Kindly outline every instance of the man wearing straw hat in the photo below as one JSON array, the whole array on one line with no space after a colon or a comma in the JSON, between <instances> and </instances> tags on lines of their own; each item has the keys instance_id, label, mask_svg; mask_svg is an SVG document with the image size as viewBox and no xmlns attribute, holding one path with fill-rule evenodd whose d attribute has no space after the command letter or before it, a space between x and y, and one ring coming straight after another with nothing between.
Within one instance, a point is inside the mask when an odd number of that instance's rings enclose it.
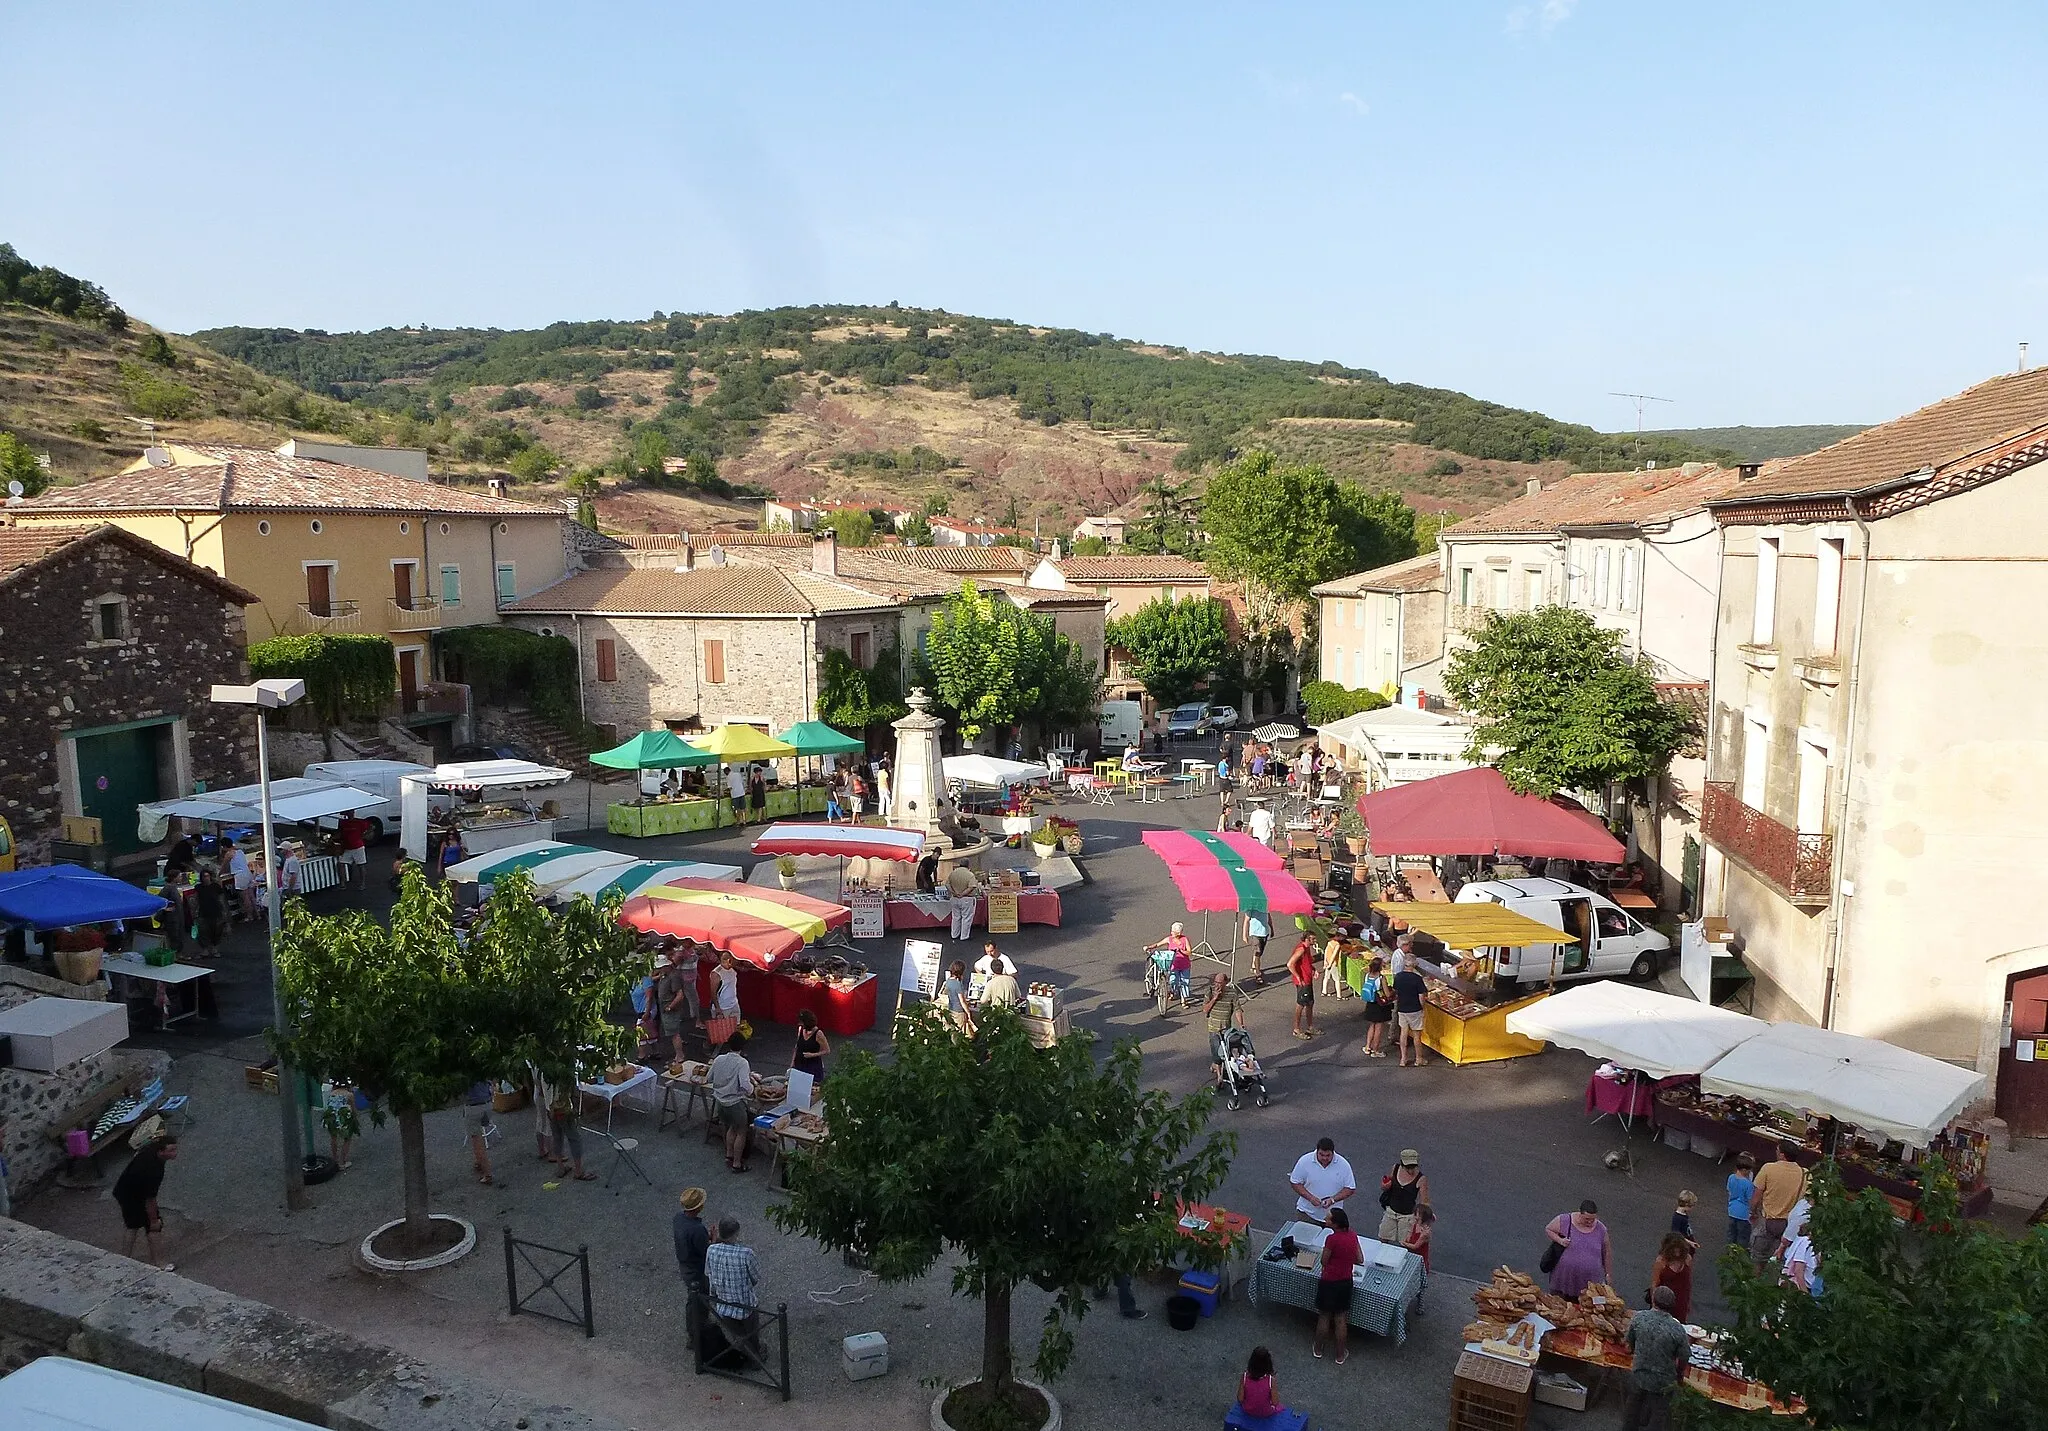
<instances>
[{"instance_id":1,"label":"man wearing straw hat","mask_svg":"<svg viewBox=\"0 0 2048 1431\"><path fill-rule=\"evenodd\" d=\"M158 1238L163 1229L157 1199L167 1164L177 1157L177 1139L166 1132L162 1117L153 1116L143 1121L130 1137L131 1146L137 1150L113 1186L112 1195L120 1209L127 1233L122 1255L132 1256L138 1233L145 1237L150 1262L163 1270L172 1270L172 1264L161 1260Z\"/></svg>"}]
</instances>

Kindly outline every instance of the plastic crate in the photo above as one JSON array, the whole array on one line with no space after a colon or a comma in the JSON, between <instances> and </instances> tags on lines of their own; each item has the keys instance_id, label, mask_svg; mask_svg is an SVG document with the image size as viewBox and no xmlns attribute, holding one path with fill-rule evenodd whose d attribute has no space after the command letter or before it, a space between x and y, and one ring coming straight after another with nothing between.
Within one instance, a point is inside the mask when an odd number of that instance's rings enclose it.
<instances>
[{"instance_id":1,"label":"plastic crate","mask_svg":"<svg viewBox=\"0 0 2048 1431\"><path fill-rule=\"evenodd\" d=\"M1220 1278L1217 1274L1198 1270L1191 1270L1183 1273L1178 1282L1179 1291L1197 1302L1203 1317L1215 1316L1220 1296Z\"/></svg>"},{"instance_id":2,"label":"plastic crate","mask_svg":"<svg viewBox=\"0 0 2048 1431\"><path fill-rule=\"evenodd\" d=\"M1467 1350L1455 1365L1449 1431L1522 1431L1528 1420L1532 1398L1533 1370Z\"/></svg>"}]
</instances>

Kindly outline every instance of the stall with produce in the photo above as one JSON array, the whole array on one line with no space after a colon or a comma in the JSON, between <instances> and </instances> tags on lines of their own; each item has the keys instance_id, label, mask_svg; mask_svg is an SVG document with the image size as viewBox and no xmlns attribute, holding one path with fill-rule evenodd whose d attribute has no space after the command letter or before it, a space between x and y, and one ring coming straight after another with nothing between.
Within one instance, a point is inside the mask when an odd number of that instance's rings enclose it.
<instances>
[{"instance_id":1,"label":"stall with produce","mask_svg":"<svg viewBox=\"0 0 2048 1431\"><path fill-rule=\"evenodd\" d=\"M439 765L429 773L403 775L400 780L402 846L408 857L425 863L453 835L466 857L554 838L555 812L551 800L535 805L531 792L559 787L572 778L567 770L520 760L491 760Z\"/></svg>"},{"instance_id":2,"label":"stall with produce","mask_svg":"<svg viewBox=\"0 0 2048 1431\"><path fill-rule=\"evenodd\" d=\"M618 746L590 754L591 763L610 770L674 772L718 764L718 757L692 746L671 730L643 730ZM636 838L679 832L684 828L679 803L702 788L702 782L692 776L689 789L669 776L652 793L644 788L633 800L610 802L607 811L607 830ZM702 828L710 828L709 800L700 801L708 808Z\"/></svg>"},{"instance_id":3,"label":"stall with produce","mask_svg":"<svg viewBox=\"0 0 2048 1431\"><path fill-rule=\"evenodd\" d=\"M1543 1044L1510 1031L1508 1017L1550 996L1548 989L1529 994L1520 988L1503 998L1494 986L1492 957L1474 951L1552 943L1560 932L1546 924L1492 903L1455 904L1376 900L1371 909L1418 937L1414 942L1417 970L1426 980L1423 1044L1455 1065L1509 1059L1543 1051ZM1438 946L1458 957L1431 959L1430 946Z\"/></svg>"}]
</instances>

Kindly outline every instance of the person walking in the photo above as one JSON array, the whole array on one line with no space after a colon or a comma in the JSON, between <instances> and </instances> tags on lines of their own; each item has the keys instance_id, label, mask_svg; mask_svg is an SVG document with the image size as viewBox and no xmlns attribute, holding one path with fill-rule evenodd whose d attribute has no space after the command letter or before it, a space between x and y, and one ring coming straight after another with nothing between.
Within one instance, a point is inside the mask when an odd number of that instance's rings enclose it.
<instances>
[{"instance_id":1,"label":"person walking","mask_svg":"<svg viewBox=\"0 0 2048 1431\"><path fill-rule=\"evenodd\" d=\"M550 1088L549 1116L552 1134L553 1155L551 1159L559 1170L569 1172L575 1181L594 1181L598 1175L585 1170L578 1104L580 1099L580 1091L573 1076L562 1085Z\"/></svg>"},{"instance_id":2,"label":"person walking","mask_svg":"<svg viewBox=\"0 0 2048 1431\"><path fill-rule=\"evenodd\" d=\"M736 964L731 952L723 951L711 976L711 1008L705 1026L710 1048L719 1049L737 1032L742 1016L738 990L738 977Z\"/></svg>"},{"instance_id":3,"label":"person walking","mask_svg":"<svg viewBox=\"0 0 2048 1431\"><path fill-rule=\"evenodd\" d=\"M946 1011L960 1030L971 1038L976 1031L968 990L967 966L963 960L955 960L948 968L942 990Z\"/></svg>"},{"instance_id":4,"label":"person walking","mask_svg":"<svg viewBox=\"0 0 2048 1431\"><path fill-rule=\"evenodd\" d=\"M746 826L747 766L743 765L730 765L727 770L727 791L733 819L736 825L742 828Z\"/></svg>"},{"instance_id":5,"label":"person walking","mask_svg":"<svg viewBox=\"0 0 2048 1431\"><path fill-rule=\"evenodd\" d=\"M1297 1195L1296 1213L1299 1218L1319 1226L1328 1225L1329 1213L1356 1193L1356 1179L1348 1160L1336 1153L1334 1141L1327 1136L1318 1140L1314 1149L1300 1158L1290 1173L1290 1184Z\"/></svg>"},{"instance_id":6,"label":"person walking","mask_svg":"<svg viewBox=\"0 0 2048 1431\"><path fill-rule=\"evenodd\" d=\"M1689 1320L1691 1307L1694 1260L1692 1248L1684 1236L1676 1232L1667 1232L1663 1238L1651 1271L1650 1285L1652 1289L1665 1288L1670 1290L1674 1299L1673 1313L1681 1322Z\"/></svg>"},{"instance_id":7,"label":"person walking","mask_svg":"<svg viewBox=\"0 0 2048 1431\"><path fill-rule=\"evenodd\" d=\"M241 905L244 920L253 921L257 918L254 875L247 854L237 843L229 846L228 869L231 883Z\"/></svg>"},{"instance_id":8,"label":"person walking","mask_svg":"<svg viewBox=\"0 0 2048 1431\"><path fill-rule=\"evenodd\" d=\"M1748 1248L1751 1241L1751 1212L1756 1186L1752 1176L1755 1166L1752 1156L1746 1152L1738 1155L1734 1171L1727 1180L1727 1211L1728 1223L1727 1240L1730 1244Z\"/></svg>"},{"instance_id":9,"label":"person walking","mask_svg":"<svg viewBox=\"0 0 2048 1431\"><path fill-rule=\"evenodd\" d=\"M215 871L207 870L201 872L192 896L200 951L206 958L215 958L228 934L232 920L229 890L223 887Z\"/></svg>"},{"instance_id":10,"label":"person walking","mask_svg":"<svg viewBox=\"0 0 2048 1431\"><path fill-rule=\"evenodd\" d=\"M1424 997L1427 991L1426 981L1412 966L1412 955L1403 953L1396 956L1395 973L1391 982L1396 1022L1398 1026L1398 1066L1421 1066L1427 1061L1422 1049L1422 1032L1424 1024Z\"/></svg>"},{"instance_id":11,"label":"person walking","mask_svg":"<svg viewBox=\"0 0 2048 1431\"><path fill-rule=\"evenodd\" d=\"M139 1234L145 1239L150 1263L164 1270L173 1270L173 1264L161 1259L158 1237L164 1232L158 1199L168 1163L176 1159L179 1145L175 1136L166 1132L161 1118L153 1116L142 1123L130 1138L136 1151L115 1182L111 1196L119 1208L126 1232L122 1255L131 1257Z\"/></svg>"},{"instance_id":12,"label":"person walking","mask_svg":"<svg viewBox=\"0 0 2048 1431\"><path fill-rule=\"evenodd\" d=\"M814 1089L825 1080L825 1057L830 1051L830 1042L819 1027L816 1014L806 1007L799 1011L791 1065L794 1070L809 1074L814 1081Z\"/></svg>"},{"instance_id":13,"label":"person walking","mask_svg":"<svg viewBox=\"0 0 2048 1431\"><path fill-rule=\"evenodd\" d=\"M1650 1307L1633 1315L1625 1339L1632 1352L1632 1363L1623 1408L1623 1431L1662 1431L1668 1427L1672 1397L1689 1357L1690 1336L1673 1309L1675 1300L1669 1287L1652 1288Z\"/></svg>"},{"instance_id":14,"label":"person walking","mask_svg":"<svg viewBox=\"0 0 2048 1431\"><path fill-rule=\"evenodd\" d=\"M1312 1341L1312 1354L1319 1359L1323 1356L1323 1344L1326 1333L1334 1339L1336 1365L1346 1362L1349 1318L1353 1289L1353 1271L1362 1261L1362 1250L1357 1235L1350 1230L1348 1215L1340 1205L1329 1210L1329 1228L1318 1257L1318 1280L1316 1294L1317 1325Z\"/></svg>"},{"instance_id":15,"label":"person walking","mask_svg":"<svg viewBox=\"0 0 2048 1431\"><path fill-rule=\"evenodd\" d=\"M724 1131L725 1161L730 1172L744 1173L751 1143L752 1101L756 1079L743 1052L747 1042L744 1035L735 1032L724 1043L722 1052L711 1061L707 1073L715 1119Z\"/></svg>"},{"instance_id":16,"label":"person walking","mask_svg":"<svg viewBox=\"0 0 2048 1431\"><path fill-rule=\"evenodd\" d=\"M1418 1150L1412 1148L1401 1150L1396 1166L1383 1178L1379 1201L1382 1210L1377 1240L1399 1246L1406 1244L1420 1205L1428 1203L1427 1177L1420 1170Z\"/></svg>"},{"instance_id":17,"label":"person walking","mask_svg":"<svg viewBox=\"0 0 2048 1431\"><path fill-rule=\"evenodd\" d=\"M694 941L685 940L670 949L663 962L657 965L656 1002L663 1029L669 1034L674 1057L680 1061L684 1058L683 1026L700 1027L702 1023L698 989L700 962L698 949Z\"/></svg>"},{"instance_id":18,"label":"person walking","mask_svg":"<svg viewBox=\"0 0 2048 1431\"><path fill-rule=\"evenodd\" d=\"M885 754L874 765L874 786L877 815L887 818L890 810L891 792L891 775L889 759Z\"/></svg>"},{"instance_id":19,"label":"person walking","mask_svg":"<svg viewBox=\"0 0 2048 1431\"><path fill-rule=\"evenodd\" d=\"M1390 978L1386 975L1384 960L1374 956L1368 963L1366 974L1362 982L1361 995L1364 1002L1367 1028L1364 1050L1368 1057L1383 1059L1386 1034L1394 1019L1394 996Z\"/></svg>"},{"instance_id":20,"label":"person walking","mask_svg":"<svg viewBox=\"0 0 2048 1431\"><path fill-rule=\"evenodd\" d=\"M1546 1236L1560 1250L1549 1274L1549 1291L1573 1300L1590 1284L1597 1281L1611 1284L1611 1241L1605 1224L1597 1217L1597 1204L1588 1198L1582 1202L1577 1212L1559 1215L1546 1225Z\"/></svg>"},{"instance_id":21,"label":"person walking","mask_svg":"<svg viewBox=\"0 0 2048 1431\"><path fill-rule=\"evenodd\" d=\"M1778 1145L1775 1160L1754 1174L1755 1197L1752 1206L1753 1231L1750 1246L1753 1263L1759 1274L1778 1253L1793 1209L1807 1192L1807 1173L1796 1159L1797 1147L1788 1141Z\"/></svg>"},{"instance_id":22,"label":"person walking","mask_svg":"<svg viewBox=\"0 0 2048 1431\"><path fill-rule=\"evenodd\" d=\"M1264 911L1248 911L1245 916L1245 934L1250 951L1251 967L1250 981L1256 987L1262 987L1265 982L1262 962L1271 932L1270 915Z\"/></svg>"},{"instance_id":23,"label":"person walking","mask_svg":"<svg viewBox=\"0 0 2048 1431\"><path fill-rule=\"evenodd\" d=\"M1231 983L1228 974L1219 971L1213 976L1209 993L1202 1010L1209 1037L1212 1057L1212 1079L1219 1087L1223 1082L1223 1065L1226 1033L1233 1026L1244 1028L1244 997Z\"/></svg>"},{"instance_id":24,"label":"person walking","mask_svg":"<svg viewBox=\"0 0 2048 1431\"><path fill-rule=\"evenodd\" d=\"M867 780L862 770L857 766L850 772L847 784L848 804L853 824L859 822L865 811L869 789Z\"/></svg>"},{"instance_id":25,"label":"person walking","mask_svg":"<svg viewBox=\"0 0 2048 1431\"><path fill-rule=\"evenodd\" d=\"M344 886L358 893L367 892L367 845L372 829L371 822L351 812L343 815L338 824L336 833L340 849L339 866Z\"/></svg>"},{"instance_id":26,"label":"person walking","mask_svg":"<svg viewBox=\"0 0 2048 1431\"><path fill-rule=\"evenodd\" d=\"M758 823L765 818L766 784L764 768L758 765L751 768L747 789L748 793L749 818L751 822Z\"/></svg>"},{"instance_id":27,"label":"person walking","mask_svg":"<svg viewBox=\"0 0 2048 1431\"><path fill-rule=\"evenodd\" d=\"M1255 805L1247 821L1247 832L1262 845L1270 847L1273 840L1275 828L1275 818L1269 803L1260 803Z\"/></svg>"},{"instance_id":28,"label":"person walking","mask_svg":"<svg viewBox=\"0 0 2048 1431\"><path fill-rule=\"evenodd\" d=\"M1314 1026L1315 980L1313 935L1304 934L1294 947L1287 966L1293 984L1295 996L1292 1037L1303 1040L1311 1039L1317 1034Z\"/></svg>"},{"instance_id":29,"label":"person walking","mask_svg":"<svg viewBox=\"0 0 2048 1431\"><path fill-rule=\"evenodd\" d=\"M471 1085L464 1096L463 1115L465 1129L472 1153L473 1169L479 1184L487 1187L493 1185L493 1176L488 1149L488 1140L498 1132L492 1114L493 1084L486 1079Z\"/></svg>"},{"instance_id":30,"label":"person walking","mask_svg":"<svg viewBox=\"0 0 2048 1431\"><path fill-rule=\"evenodd\" d=\"M1341 1000L1348 995L1348 954L1341 936L1333 934L1323 948L1323 970L1319 991L1328 994L1334 999Z\"/></svg>"},{"instance_id":31,"label":"person walking","mask_svg":"<svg viewBox=\"0 0 2048 1431\"><path fill-rule=\"evenodd\" d=\"M359 1091L348 1082L331 1084L322 1109L322 1123L329 1136L331 1158L337 1169L345 1171L352 1167L352 1144L361 1134Z\"/></svg>"}]
</instances>

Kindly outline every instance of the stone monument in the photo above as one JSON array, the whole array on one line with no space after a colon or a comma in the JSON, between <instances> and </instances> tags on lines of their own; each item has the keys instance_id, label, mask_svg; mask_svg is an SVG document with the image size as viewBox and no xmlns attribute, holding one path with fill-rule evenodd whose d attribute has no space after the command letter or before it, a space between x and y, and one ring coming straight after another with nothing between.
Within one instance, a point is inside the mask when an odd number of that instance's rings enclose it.
<instances>
[{"instance_id":1,"label":"stone monument","mask_svg":"<svg viewBox=\"0 0 2048 1431\"><path fill-rule=\"evenodd\" d=\"M891 808L888 813L890 823L897 827L922 830L930 841L941 842L940 818L945 806L945 784L939 738L945 722L930 713L931 700L922 687L917 687L905 699L910 712L891 725L896 734L896 750L891 779Z\"/></svg>"}]
</instances>

